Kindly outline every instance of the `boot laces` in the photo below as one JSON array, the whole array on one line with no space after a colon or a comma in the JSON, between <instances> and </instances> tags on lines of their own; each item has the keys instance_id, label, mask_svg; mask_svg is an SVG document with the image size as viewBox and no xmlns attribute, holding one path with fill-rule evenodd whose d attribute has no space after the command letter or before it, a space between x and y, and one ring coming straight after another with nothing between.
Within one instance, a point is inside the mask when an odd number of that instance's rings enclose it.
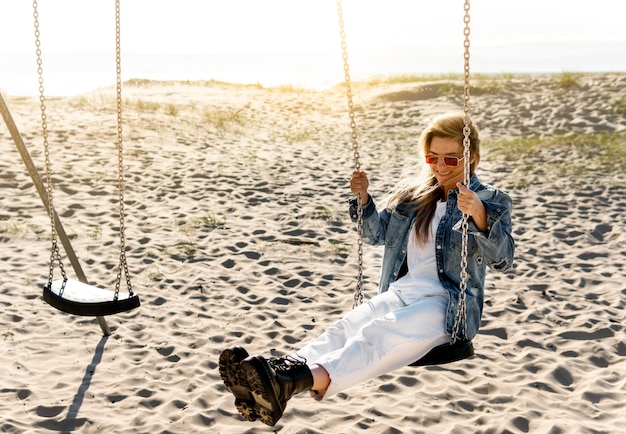
<instances>
[{"instance_id":1,"label":"boot laces","mask_svg":"<svg viewBox=\"0 0 626 434\"><path fill-rule=\"evenodd\" d=\"M269 364L275 372L287 373L295 367L300 366L306 366L306 358L300 358L289 355L284 357L276 358L272 358L268 360Z\"/></svg>"}]
</instances>

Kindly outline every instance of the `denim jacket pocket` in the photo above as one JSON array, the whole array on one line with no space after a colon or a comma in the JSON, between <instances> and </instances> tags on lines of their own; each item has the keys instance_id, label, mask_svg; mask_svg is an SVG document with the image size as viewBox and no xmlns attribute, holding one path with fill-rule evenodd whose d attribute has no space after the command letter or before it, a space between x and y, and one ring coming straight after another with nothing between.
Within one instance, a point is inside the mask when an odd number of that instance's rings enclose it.
<instances>
[{"instance_id":1,"label":"denim jacket pocket","mask_svg":"<svg viewBox=\"0 0 626 434\"><path fill-rule=\"evenodd\" d=\"M461 226L460 224L458 225L455 224L455 228L450 232L450 247L456 252L460 253L462 249L462 242L463 236ZM468 255L474 254L478 249L478 245L475 238L473 234L468 233L467 246L467 251ZM459 226L457 231L456 226Z\"/></svg>"},{"instance_id":2,"label":"denim jacket pocket","mask_svg":"<svg viewBox=\"0 0 626 434\"><path fill-rule=\"evenodd\" d=\"M385 245L389 247L395 247L399 243L404 243L406 239L407 227L410 221L410 217L399 213L394 210L390 219L387 228L385 240Z\"/></svg>"}]
</instances>

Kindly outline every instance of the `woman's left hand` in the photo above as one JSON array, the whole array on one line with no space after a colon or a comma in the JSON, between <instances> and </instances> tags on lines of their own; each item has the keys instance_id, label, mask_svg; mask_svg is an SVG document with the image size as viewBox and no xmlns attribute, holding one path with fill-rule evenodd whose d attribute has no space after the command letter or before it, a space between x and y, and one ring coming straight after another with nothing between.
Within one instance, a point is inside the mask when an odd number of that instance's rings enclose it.
<instances>
[{"instance_id":1,"label":"woman's left hand","mask_svg":"<svg viewBox=\"0 0 626 434\"><path fill-rule=\"evenodd\" d=\"M477 194L469 189L458 181L456 185L459 190L459 193L457 199L457 203L459 210L470 216L473 220L479 230L483 231L487 231L487 214L483 203Z\"/></svg>"}]
</instances>

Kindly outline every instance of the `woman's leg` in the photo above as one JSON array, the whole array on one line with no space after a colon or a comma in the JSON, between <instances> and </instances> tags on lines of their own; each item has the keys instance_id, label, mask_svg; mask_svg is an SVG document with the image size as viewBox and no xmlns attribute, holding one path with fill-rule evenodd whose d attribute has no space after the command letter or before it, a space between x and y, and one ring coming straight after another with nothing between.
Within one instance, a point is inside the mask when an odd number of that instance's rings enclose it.
<instances>
[{"instance_id":1,"label":"woman's leg","mask_svg":"<svg viewBox=\"0 0 626 434\"><path fill-rule=\"evenodd\" d=\"M326 391L329 386L331 381L328 373L324 367L318 364L314 364L310 367L313 378L313 385L310 390L316 391L313 394L314 398L318 394Z\"/></svg>"},{"instance_id":2,"label":"woman's leg","mask_svg":"<svg viewBox=\"0 0 626 434\"><path fill-rule=\"evenodd\" d=\"M319 356L314 362L325 370L330 381L329 387L325 392L326 396L337 393L363 381L373 378L407 365L420 358L435 346L448 342L449 337L445 330L445 313L448 302L447 294L422 298L409 305L368 321L354 336L347 339L343 347ZM318 373L317 381L324 378L322 374Z\"/></svg>"},{"instance_id":3,"label":"woman's leg","mask_svg":"<svg viewBox=\"0 0 626 434\"><path fill-rule=\"evenodd\" d=\"M297 351L295 358L303 360L310 366L316 363L319 358L342 348L343 348L348 341L356 336L361 332L361 328L374 318L381 317L405 306L400 297L394 292L388 291L377 295L367 302L350 311L340 319L327 328L328 329L316 339Z\"/></svg>"},{"instance_id":4,"label":"woman's leg","mask_svg":"<svg viewBox=\"0 0 626 434\"><path fill-rule=\"evenodd\" d=\"M372 318L383 317L406 305L396 292L386 292L375 297L370 301L351 311L332 325L318 338L292 356L279 359L268 360L260 356L253 356L244 360L241 365L249 384L250 391L254 401L253 410L254 415L265 424L272 426L281 418L289 399L295 394L308 390L318 400L322 399L330 382L330 377L326 368L315 361L329 353L334 354L361 334L363 329L370 323Z\"/></svg>"}]
</instances>

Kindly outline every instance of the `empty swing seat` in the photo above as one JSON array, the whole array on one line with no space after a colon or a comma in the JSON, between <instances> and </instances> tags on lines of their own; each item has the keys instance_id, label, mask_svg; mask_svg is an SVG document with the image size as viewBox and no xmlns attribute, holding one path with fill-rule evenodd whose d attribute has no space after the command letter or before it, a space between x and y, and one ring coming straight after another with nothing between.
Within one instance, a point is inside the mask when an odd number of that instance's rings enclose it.
<instances>
[{"instance_id":1,"label":"empty swing seat","mask_svg":"<svg viewBox=\"0 0 626 434\"><path fill-rule=\"evenodd\" d=\"M63 288L63 279L52 281L51 286L45 285L43 292L43 297L46 302L57 309L67 313L83 316L102 316L115 314L131 310L140 306L139 298L137 294L131 294L128 292L118 292L118 300L114 300L115 292L97 287L72 279L67 279Z\"/></svg>"},{"instance_id":2,"label":"empty swing seat","mask_svg":"<svg viewBox=\"0 0 626 434\"><path fill-rule=\"evenodd\" d=\"M457 341L453 343L444 344L433 348L423 357L415 362L412 363L408 366L424 366L439 365L459 361L470 357L474 355L474 349L471 341Z\"/></svg>"}]
</instances>

